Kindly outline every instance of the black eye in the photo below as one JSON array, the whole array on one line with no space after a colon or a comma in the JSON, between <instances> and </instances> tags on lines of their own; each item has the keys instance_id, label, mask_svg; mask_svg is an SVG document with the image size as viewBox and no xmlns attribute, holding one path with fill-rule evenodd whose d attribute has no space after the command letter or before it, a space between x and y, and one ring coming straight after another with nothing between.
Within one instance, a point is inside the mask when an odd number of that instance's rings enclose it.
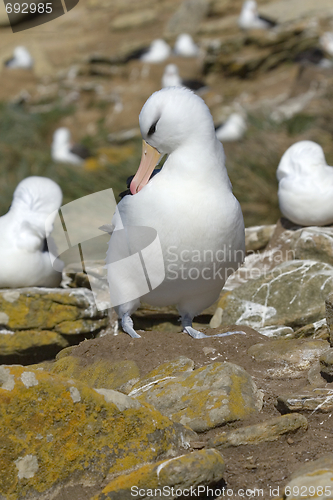
<instances>
[{"instance_id":1,"label":"black eye","mask_svg":"<svg viewBox=\"0 0 333 500\"><path fill-rule=\"evenodd\" d=\"M158 120L156 120L151 126L149 129L149 130L147 134L149 136L153 135L155 133L156 129L156 127Z\"/></svg>"}]
</instances>

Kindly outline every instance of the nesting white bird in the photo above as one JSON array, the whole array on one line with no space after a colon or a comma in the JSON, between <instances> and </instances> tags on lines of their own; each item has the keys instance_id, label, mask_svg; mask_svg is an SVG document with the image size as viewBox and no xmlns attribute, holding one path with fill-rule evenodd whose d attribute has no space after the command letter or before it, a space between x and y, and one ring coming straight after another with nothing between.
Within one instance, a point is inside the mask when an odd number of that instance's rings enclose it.
<instances>
[{"instance_id":1,"label":"nesting white bird","mask_svg":"<svg viewBox=\"0 0 333 500\"><path fill-rule=\"evenodd\" d=\"M107 262L112 262L113 239L121 229L129 230L135 226L153 228L158 235L165 274L162 283L142 296L118 305L115 309L121 319L123 330L133 337L139 337L134 329L131 314L139 307L141 297L144 302L157 306L176 305L180 314L183 330L195 338L202 338L206 336L192 327L192 319L217 299L227 278L243 261L245 249L244 224L241 208L232 191L232 187L226 170L223 146L216 137L212 116L203 100L188 89L181 87L163 89L153 94L144 105L139 117L140 127L143 140L143 152L140 166L130 185L131 195L127 195L119 202L113 222L115 229L110 239ZM134 272L127 259L126 278L122 284L135 294L135 274L140 272L140 260ZM143 252L149 276L160 264L160 254L151 252L148 259ZM151 177L153 170L162 154L168 157L159 173ZM115 275L108 269L110 293L115 289ZM216 335L223 336L234 332Z\"/></svg>"},{"instance_id":2,"label":"nesting white bird","mask_svg":"<svg viewBox=\"0 0 333 500\"><path fill-rule=\"evenodd\" d=\"M191 79L183 79L180 77L178 68L176 64L169 64L165 67L162 79L162 88L171 87L185 87L196 92L202 90L207 87L204 82L199 80Z\"/></svg>"},{"instance_id":3,"label":"nesting white bird","mask_svg":"<svg viewBox=\"0 0 333 500\"><path fill-rule=\"evenodd\" d=\"M328 55L333 56L333 32L325 32L320 39L320 41L321 45Z\"/></svg>"},{"instance_id":4,"label":"nesting white bird","mask_svg":"<svg viewBox=\"0 0 333 500\"><path fill-rule=\"evenodd\" d=\"M321 226L333 223L333 168L327 165L322 147L316 143L311 141L300 141L291 146L283 155L279 164L277 171L277 178L279 182L278 194L280 209L283 215L296 224L307 226L315 225Z\"/></svg>"},{"instance_id":5,"label":"nesting white bird","mask_svg":"<svg viewBox=\"0 0 333 500\"><path fill-rule=\"evenodd\" d=\"M178 36L175 43L174 47L174 51L176 55L183 57L196 57L199 55L200 49L195 43L191 35L186 33L183 33Z\"/></svg>"},{"instance_id":6,"label":"nesting white bird","mask_svg":"<svg viewBox=\"0 0 333 500\"><path fill-rule=\"evenodd\" d=\"M257 4L255 0L246 0L243 4L241 12L238 20L238 24L240 28L245 30L254 29L268 29L276 26L276 22L259 14Z\"/></svg>"},{"instance_id":7,"label":"nesting white bird","mask_svg":"<svg viewBox=\"0 0 333 500\"><path fill-rule=\"evenodd\" d=\"M49 216L60 208L62 200L62 193L60 187L52 179L36 176L31 176L20 182L15 190L12 203L8 213L0 218L0 258L1 262L0 271L0 288L15 288L33 286L54 287L59 286L62 277L60 272L55 271L52 266L46 242L53 229L53 220Z\"/></svg>"},{"instance_id":8,"label":"nesting white bird","mask_svg":"<svg viewBox=\"0 0 333 500\"><path fill-rule=\"evenodd\" d=\"M140 58L141 61L148 63L159 63L164 61L170 56L171 52L171 47L162 39L155 39L151 44L149 48Z\"/></svg>"},{"instance_id":9,"label":"nesting white bird","mask_svg":"<svg viewBox=\"0 0 333 500\"><path fill-rule=\"evenodd\" d=\"M55 162L66 163L77 165L82 165L87 157L89 157L89 152L85 147L78 145L73 145L71 141L71 135L69 129L65 127L61 127L54 132L52 145L51 146L51 154L52 158Z\"/></svg>"},{"instance_id":10,"label":"nesting white bird","mask_svg":"<svg viewBox=\"0 0 333 500\"><path fill-rule=\"evenodd\" d=\"M5 62L6 67L15 69L16 68L31 69L33 66L34 61L31 55L27 49L23 46L19 46L14 49L12 58Z\"/></svg>"},{"instance_id":11,"label":"nesting white bird","mask_svg":"<svg viewBox=\"0 0 333 500\"><path fill-rule=\"evenodd\" d=\"M218 139L223 142L228 142L237 141L242 139L247 129L247 124L245 119L243 115L235 112L230 115L224 124L223 124L216 129L216 135Z\"/></svg>"}]
</instances>

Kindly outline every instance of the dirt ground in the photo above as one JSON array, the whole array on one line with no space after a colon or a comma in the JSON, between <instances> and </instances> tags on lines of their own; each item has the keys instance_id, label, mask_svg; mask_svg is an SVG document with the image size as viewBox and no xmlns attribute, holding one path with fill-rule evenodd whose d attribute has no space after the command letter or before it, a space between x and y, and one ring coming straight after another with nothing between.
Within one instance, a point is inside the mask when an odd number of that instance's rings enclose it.
<instances>
[{"instance_id":1,"label":"dirt ground","mask_svg":"<svg viewBox=\"0 0 333 500\"><path fill-rule=\"evenodd\" d=\"M296 393L308 385L306 371L300 379L271 380L267 376L266 368L272 368L272 364L267 362L258 362L246 353L253 344L269 342L269 338L263 336L251 328L243 327L244 335L237 334L221 338L211 338L195 340L184 333L147 331L139 331L142 339L131 339L127 334L109 335L96 339L86 340L72 350L71 355L80 357L83 366L99 359L106 359L112 362L123 360L132 360L137 363L142 376L163 363L181 356L185 356L193 360L196 368L217 361L228 361L243 367L253 378L258 388L264 392L264 405L261 412L241 422L234 422L198 435L204 446L208 439L222 431L259 423L280 415L275 406L277 397L285 393ZM277 441L255 445L244 445L221 450L226 463L225 483L224 487L234 492L232 498L245 498L235 493L240 489L263 490L263 496L259 490L252 498L274 498L273 491L279 488L280 494L291 474L307 461L314 460L331 451L332 425L331 414L316 412L305 414L308 420L308 431L300 430L282 437ZM207 329L203 331L208 335L226 331L226 328L217 330ZM239 330L239 325L230 327L228 331ZM327 383L326 387L330 388L333 384Z\"/></svg>"}]
</instances>

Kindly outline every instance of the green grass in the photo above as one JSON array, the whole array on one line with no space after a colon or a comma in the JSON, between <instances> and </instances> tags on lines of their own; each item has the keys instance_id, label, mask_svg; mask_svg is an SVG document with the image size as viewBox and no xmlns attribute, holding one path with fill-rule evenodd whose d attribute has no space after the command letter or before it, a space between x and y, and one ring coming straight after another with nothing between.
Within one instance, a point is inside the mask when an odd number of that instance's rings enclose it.
<instances>
[{"instance_id":1,"label":"green grass","mask_svg":"<svg viewBox=\"0 0 333 500\"><path fill-rule=\"evenodd\" d=\"M135 141L134 146L134 155L120 165L114 165L107 163L103 168L93 171L86 171L81 167L54 163L51 158L50 151L53 132L59 125L60 118L75 112L74 108L56 108L46 113L31 113L23 107L4 104L0 104L0 215L6 213L11 203L13 193L18 183L27 176L36 175L49 177L59 183L63 191L65 203L94 192L109 188L113 188L116 198L121 191L125 189L127 177L136 172L141 154L141 141ZM99 135L95 138L86 137L83 142L93 150L102 145L108 146L106 140L107 132L104 128L104 124L102 121L99 125Z\"/></svg>"}]
</instances>

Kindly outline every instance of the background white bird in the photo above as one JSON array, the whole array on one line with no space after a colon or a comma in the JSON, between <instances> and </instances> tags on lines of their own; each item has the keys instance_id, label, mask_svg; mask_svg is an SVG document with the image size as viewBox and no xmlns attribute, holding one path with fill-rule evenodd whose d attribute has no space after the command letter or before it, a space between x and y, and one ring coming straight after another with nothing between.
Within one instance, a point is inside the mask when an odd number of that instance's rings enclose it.
<instances>
[{"instance_id":1,"label":"background white bird","mask_svg":"<svg viewBox=\"0 0 333 500\"><path fill-rule=\"evenodd\" d=\"M307 226L316 225L320 226L333 223L333 168L327 165L323 150L319 144L311 141L299 141L290 147L283 155L277 169L277 178L279 182L278 194L280 209L283 215L296 224Z\"/></svg>"},{"instance_id":2,"label":"background white bird","mask_svg":"<svg viewBox=\"0 0 333 500\"><path fill-rule=\"evenodd\" d=\"M199 47L196 45L191 35L186 33L185 33L178 35L174 47L174 53L179 56L184 57L196 57L199 55L200 51Z\"/></svg>"},{"instance_id":3,"label":"background white bird","mask_svg":"<svg viewBox=\"0 0 333 500\"><path fill-rule=\"evenodd\" d=\"M220 126L216 129L216 135L219 140L223 142L228 142L237 141L242 139L247 129L246 121L243 115L239 113L232 113L225 122L225 123Z\"/></svg>"},{"instance_id":4,"label":"background white bird","mask_svg":"<svg viewBox=\"0 0 333 500\"><path fill-rule=\"evenodd\" d=\"M52 145L51 146L51 154L52 158L55 162L75 164L76 165L82 165L85 159L89 157L90 155L89 151L84 146L78 145L73 145L71 141L71 135L69 129L65 127L61 127L54 132Z\"/></svg>"},{"instance_id":5,"label":"background white bird","mask_svg":"<svg viewBox=\"0 0 333 500\"><path fill-rule=\"evenodd\" d=\"M162 88L171 87L185 87L196 92L201 91L207 87L204 82L200 80L192 79L183 79L180 77L178 68L176 64L169 64L165 67L162 79Z\"/></svg>"},{"instance_id":6,"label":"background white bird","mask_svg":"<svg viewBox=\"0 0 333 500\"><path fill-rule=\"evenodd\" d=\"M325 32L320 39L320 43L324 50L331 56L333 56L333 32Z\"/></svg>"},{"instance_id":7,"label":"background white bird","mask_svg":"<svg viewBox=\"0 0 333 500\"><path fill-rule=\"evenodd\" d=\"M34 61L31 55L27 49L23 46L19 46L14 49L12 58L5 62L5 66L9 68L16 68L31 69L33 66Z\"/></svg>"},{"instance_id":8,"label":"background white bird","mask_svg":"<svg viewBox=\"0 0 333 500\"><path fill-rule=\"evenodd\" d=\"M123 227L127 233L133 227L148 227L156 231L161 246L145 260L149 276L153 275L162 263L166 276L160 285L141 295L144 302L157 306L177 305L184 330L195 338L204 338L204 334L192 328L192 318L210 305L218 298L227 276L235 270L243 260L245 248L243 217L240 206L233 194L225 166L223 146L216 138L213 120L208 108L202 99L186 88L165 88L153 94L144 105L139 117L141 133L144 140L142 159L137 173L130 184L131 195L125 196L120 202L113 222L115 229L111 237L106 262L122 261L114 258L113 248ZM126 254L125 278L121 279L112 266L108 267L108 278L111 296L117 296L116 290L120 289L119 294L132 293L132 299L117 305L116 310L121 319L124 331L133 337L138 336L133 327L131 315L140 304L140 294L135 296L137 275L142 272L140 263L132 265ZM159 157L165 154L169 155L160 172L150 178Z\"/></svg>"},{"instance_id":9,"label":"background white bird","mask_svg":"<svg viewBox=\"0 0 333 500\"><path fill-rule=\"evenodd\" d=\"M140 58L141 61L148 63L159 63L164 61L170 56L171 52L171 47L162 39L155 39L151 44L147 52L143 54Z\"/></svg>"},{"instance_id":10,"label":"background white bird","mask_svg":"<svg viewBox=\"0 0 333 500\"><path fill-rule=\"evenodd\" d=\"M0 218L0 259L1 263L0 270L0 288L12 288L32 286L55 287L59 285L62 277L60 272L55 271L52 267L50 258L45 239L51 234L53 227L53 219L48 217L60 208L62 200L62 193L60 187L52 180L44 177L32 176L20 182L14 192L12 204L7 214Z\"/></svg>"},{"instance_id":11,"label":"background white bird","mask_svg":"<svg viewBox=\"0 0 333 500\"><path fill-rule=\"evenodd\" d=\"M258 11L257 4L255 0L246 0L244 3L238 20L238 24L240 28L245 30L252 29L268 29L276 26L276 22L259 14Z\"/></svg>"}]
</instances>

